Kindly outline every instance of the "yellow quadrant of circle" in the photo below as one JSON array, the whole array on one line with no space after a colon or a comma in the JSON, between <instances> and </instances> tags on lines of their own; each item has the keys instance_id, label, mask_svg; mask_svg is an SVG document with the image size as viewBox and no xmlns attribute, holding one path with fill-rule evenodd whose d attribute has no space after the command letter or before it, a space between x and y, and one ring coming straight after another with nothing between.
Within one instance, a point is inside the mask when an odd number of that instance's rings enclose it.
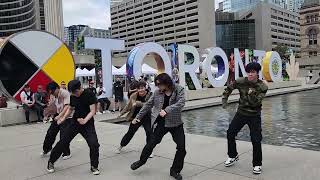
<instances>
[{"instance_id":1,"label":"yellow quadrant of circle","mask_svg":"<svg viewBox=\"0 0 320 180\"><path fill-rule=\"evenodd\" d=\"M41 69L53 80L57 83L60 84L63 80L67 83L72 80L74 79L75 73L75 66L73 56L65 45L62 45Z\"/></svg>"},{"instance_id":2,"label":"yellow quadrant of circle","mask_svg":"<svg viewBox=\"0 0 320 180\"><path fill-rule=\"evenodd\" d=\"M262 70L263 68L262 72L265 79L266 80L269 82L271 82L272 81L269 68L269 64L271 63L271 58L272 52L267 52L264 59L263 60L263 66Z\"/></svg>"}]
</instances>

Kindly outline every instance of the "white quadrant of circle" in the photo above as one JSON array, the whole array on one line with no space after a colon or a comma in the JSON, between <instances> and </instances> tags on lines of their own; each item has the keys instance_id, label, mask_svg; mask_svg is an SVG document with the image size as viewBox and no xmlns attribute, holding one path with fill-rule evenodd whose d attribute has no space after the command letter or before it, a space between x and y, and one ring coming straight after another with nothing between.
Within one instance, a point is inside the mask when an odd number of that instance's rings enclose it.
<instances>
[{"instance_id":1,"label":"white quadrant of circle","mask_svg":"<svg viewBox=\"0 0 320 180\"><path fill-rule=\"evenodd\" d=\"M40 68L45 64L48 60L59 48L63 44L61 40L60 40L54 36L48 33L39 31L30 31L22 33L21 33L17 35L10 39L11 44L12 43L23 53L35 64Z\"/></svg>"}]
</instances>

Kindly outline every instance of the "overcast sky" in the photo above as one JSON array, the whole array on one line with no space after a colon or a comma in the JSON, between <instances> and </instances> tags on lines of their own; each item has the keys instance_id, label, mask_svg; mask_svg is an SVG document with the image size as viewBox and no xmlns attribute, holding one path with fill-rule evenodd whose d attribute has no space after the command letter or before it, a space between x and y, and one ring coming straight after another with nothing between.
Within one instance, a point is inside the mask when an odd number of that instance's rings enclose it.
<instances>
[{"instance_id":1,"label":"overcast sky","mask_svg":"<svg viewBox=\"0 0 320 180\"><path fill-rule=\"evenodd\" d=\"M106 29L106 28L110 27L111 23L110 22L110 8L109 10L110 4L110 0L63 0L64 20L64 25L67 26L81 24L87 25L91 26L89 27ZM221 0L216 0L215 5L216 3L216 9L218 6L218 1L220 1Z\"/></svg>"}]
</instances>

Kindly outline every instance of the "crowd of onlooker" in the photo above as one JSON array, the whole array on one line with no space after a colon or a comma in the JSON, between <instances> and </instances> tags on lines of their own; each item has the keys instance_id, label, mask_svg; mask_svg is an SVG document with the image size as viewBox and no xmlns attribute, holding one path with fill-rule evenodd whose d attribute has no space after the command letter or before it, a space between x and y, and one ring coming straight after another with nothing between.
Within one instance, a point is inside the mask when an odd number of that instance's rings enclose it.
<instances>
[{"instance_id":1,"label":"crowd of onlooker","mask_svg":"<svg viewBox=\"0 0 320 180\"><path fill-rule=\"evenodd\" d=\"M124 102L130 99L130 96L134 93L138 91L138 82L143 80L146 84L146 90L153 92L155 87L154 83L149 83L148 78L142 76L137 80L134 78L129 78L129 86L127 91L124 84L124 80L117 78L113 84L113 97L109 97L106 92L106 89L104 88L102 83L96 84L93 80L89 80L89 85L88 89L94 94L95 94L98 100L97 107L97 114L109 113L113 113L117 111L121 112ZM47 90L41 85L37 85L37 89L34 93L27 83L20 94L21 104L24 110L27 123L31 122L30 121L30 112L33 111L37 114L37 122L49 122L53 121L54 116L57 112L57 108L58 100L54 95L47 94ZM8 99L2 95L0 97L0 108L6 108ZM67 84L63 80L60 84L60 88L67 90ZM124 96L126 91L128 96ZM113 101L114 105L110 108Z\"/></svg>"}]
</instances>

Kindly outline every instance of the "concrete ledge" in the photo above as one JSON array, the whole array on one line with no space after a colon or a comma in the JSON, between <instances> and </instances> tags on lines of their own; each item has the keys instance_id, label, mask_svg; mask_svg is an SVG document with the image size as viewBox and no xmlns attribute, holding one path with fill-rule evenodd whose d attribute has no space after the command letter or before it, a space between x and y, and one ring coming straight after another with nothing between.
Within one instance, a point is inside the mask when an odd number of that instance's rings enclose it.
<instances>
[{"instance_id":1,"label":"concrete ledge","mask_svg":"<svg viewBox=\"0 0 320 180\"><path fill-rule=\"evenodd\" d=\"M186 93L186 100L189 101L194 100L205 99L210 98L217 97L221 96L225 88L226 87L222 87L218 88L212 88L197 90L187 90ZM295 87L301 86L302 85L302 81L281 81L283 82L269 83L268 84L269 90L284 88ZM239 93L236 89L232 94L234 95Z\"/></svg>"},{"instance_id":2,"label":"concrete ledge","mask_svg":"<svg viewBox=\"0 0 320 180\"><path fill-rule=\"evenodd\" d=\"M20 124L26 123L26 120L24 111L22 107L17 107L19 108L4 108L0 109L0 126L6 126ZM31 113L30 111L30 120L31 122L37 120L37 118L36 113L32 111Z\"/></svg>"}]
</instances>

